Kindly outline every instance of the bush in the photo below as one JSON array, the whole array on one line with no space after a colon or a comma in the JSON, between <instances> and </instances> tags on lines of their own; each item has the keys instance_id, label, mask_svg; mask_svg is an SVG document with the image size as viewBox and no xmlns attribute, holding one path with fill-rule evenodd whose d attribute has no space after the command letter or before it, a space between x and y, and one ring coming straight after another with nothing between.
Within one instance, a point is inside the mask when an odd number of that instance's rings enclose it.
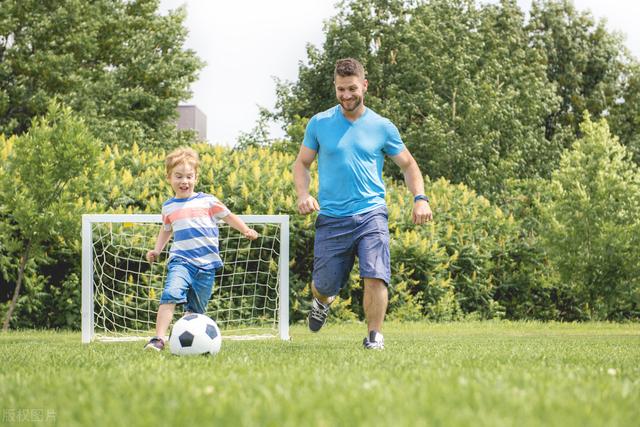
<instances>
[{"instance_id":1,"label":"bush","mask_svg":"<svg viewBox=\"0 0 640 427\"><path fill-rule=\"evenodd\" d=\"M617 138L611 136L605 119L593 124L587 115L581 129L583 136L562 156L560 168L553 175L550 187L550 201L543 206L543 242L563 281L585 318L616 320L639 317L640 313L640 260L637 255L640 242L640 174L626 149L618 143Z\"/></svg>"},{"instance_id":2,"label":"bush","mask_svg":"<svg viewBox=\"0 0 640 427\"><path fill-rule=\"evenodd\" d=\"M388 315L390 319L411 320L453 320L466 317L523 319L557 319L572 306L574 295L561 286L529 224L500 209L465 186L452 184L442 178L434 182L427 180L425 189L432 199L435 221L418 228L411 223L412 198L404 184L387 180L392 263L392 277ZM314 217L298 215L291 171L294 155L252 146L238 152L218 146L196 145L202 160L197 190L215 194L236 214L290 214L291 237L290 244L290 318L294 322L303 320L309 307L309 287L313 265ZM163 150L145 151L134 145L131 149L105 148L95 168L99 181L86 196L78 194L74 209L76 213L159 213L164 200L172 195L165 178ZM51 244L48 251L49 260L33 273L46 278L46 285L37 297L40 311L48 316L33 316L38 326L79 327L80 297L76 287L80 271L79 229L74 238L61 245ZM355 268L349 287L343 290L331 314L339 321L363 319L362 303L363 289ZM317 173L312 172L312 188L317 189ZM521 200L519 209L526 209L526 201Z\"/></svg>"},{"instance_id":3,"label":"bush","mask_svg":"<svg viewBox=\"0 0 640 427\"><path fill-rule=\"evenodd\" d=\"M423 316L436 320L453 320L471 315L482 318L554 318L554 312L549 313L549 307L553 305L550 296L545 294L547 268L540 260L541 256L522 229L522 223L463 185L453 185L442 179L433 183L427 182L427 191L431 197L435 220L423 228L415 227L409 222L413 199L403 186L391 183L389 187L390 225L393 234L392 243L392 291L403 295L408 292L413 298L401 297L412 305L419 305ZM530 302L533 295L539 295L538 301ZM390 304L390 317L395 307ZM411 266L410 271L403 266Z\"/></svg>"}]
</instances>

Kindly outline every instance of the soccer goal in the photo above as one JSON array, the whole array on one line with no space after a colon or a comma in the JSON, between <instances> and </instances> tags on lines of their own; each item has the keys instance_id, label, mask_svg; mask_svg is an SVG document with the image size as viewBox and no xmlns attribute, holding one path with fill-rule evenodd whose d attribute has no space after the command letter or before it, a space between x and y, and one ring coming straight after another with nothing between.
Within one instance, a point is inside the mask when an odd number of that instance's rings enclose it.
<instances>
[{"instance_id":1,"label":"soccer goal","mask_svg":"<svg viewBox=\"0 0 640 427\"><path fill-rule=\"evenodd\" d=\"M151 265L145 259L146 252L153 248L161 223L161 215L131 214L91 214L82 216L82 342L87 343L93 341L146 339L154 335L156 315L166 275L169 243L157 262ZM224 338L253 339L276 337L285 340L289 339L289 218L285 215L239 215L243 220L260 234L258 239L250 241L223 222L219 223L219 245L224 267L218 270L213 291L206 314L217 322ZM176 309L175 321L180 314L180 308Z\"/></svg>"}]
</instances>

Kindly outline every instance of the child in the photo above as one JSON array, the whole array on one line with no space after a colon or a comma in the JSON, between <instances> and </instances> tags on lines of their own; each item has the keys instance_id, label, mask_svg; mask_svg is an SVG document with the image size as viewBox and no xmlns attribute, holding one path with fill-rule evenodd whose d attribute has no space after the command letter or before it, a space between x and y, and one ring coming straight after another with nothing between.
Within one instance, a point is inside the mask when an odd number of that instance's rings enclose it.
<instances>
[{"instance_id":1,"label":"child","mask_svg":"<svg viewBox=\"0 0 640 427\"><path fill-rule=\"evenodd\" d=\"M176 196L163 203L162 216L163 225L158 235L154 249L147 252L146 257L148 262L153 264L174 232L174 240L170 250L167 276L157 315L156 326L156 335L143 348L159 351L165 347L164 337L172 320L176 304L186 303L185 312L204 313L212 292L216 269L222 266L222 261L219 255L217 220L222 220L251 240L258 238L258 233L249 227L214 196L194 191L197 180L199 161L198 153L189 148L180 148L169 154L165 159L167 178Z\"/></svg>"}]
</instances>

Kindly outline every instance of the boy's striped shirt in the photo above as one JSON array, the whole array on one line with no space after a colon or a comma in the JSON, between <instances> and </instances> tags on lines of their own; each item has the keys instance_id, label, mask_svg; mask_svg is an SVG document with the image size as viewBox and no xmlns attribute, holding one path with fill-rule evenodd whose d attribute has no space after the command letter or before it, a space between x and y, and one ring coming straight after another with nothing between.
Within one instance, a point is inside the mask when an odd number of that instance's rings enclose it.
<instances>
[{"instance_id":1,"label":"boy's striped shirt","mask_svg":"<svg viewBox=\"0 0 640 427\"><path fill-rule=\"evenodd\" d=\"M173 241L170 251L169 258L180 257L197 266L204 269L214 269L223 265L222 260L219 254L219 231L217 225L218 221L231 213L216 197L205 193L197 193L189 198L182 199L172 198L165 202L162 207L162 217L164 229L168 231L173 230Z\"/></svg>"}]
</instances>

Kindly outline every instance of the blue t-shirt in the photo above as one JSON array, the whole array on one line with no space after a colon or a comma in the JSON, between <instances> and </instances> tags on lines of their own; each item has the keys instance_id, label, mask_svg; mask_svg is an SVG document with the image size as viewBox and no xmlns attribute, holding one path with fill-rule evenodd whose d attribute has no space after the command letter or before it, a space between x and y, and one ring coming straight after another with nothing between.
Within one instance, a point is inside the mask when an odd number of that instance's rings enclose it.
<instances>
[{"instance_id":1,"label":"blue t-shirt","mask_svg":"<svg viewBox=\"0 0 640 427\"><path fill-rule=\"evenodd\" d=\"M330 109L314 115L307 125L303 145L318 153L319 184L319 194L320 214L335 217L345 217L363 213L385 204L385 189L382 177L384 155L394 156L402 152L405 148L397 128L391 121L366 108L364 113L355 122L351 122L343 115L340 104Z\"/></svg>"}]
</instances>

